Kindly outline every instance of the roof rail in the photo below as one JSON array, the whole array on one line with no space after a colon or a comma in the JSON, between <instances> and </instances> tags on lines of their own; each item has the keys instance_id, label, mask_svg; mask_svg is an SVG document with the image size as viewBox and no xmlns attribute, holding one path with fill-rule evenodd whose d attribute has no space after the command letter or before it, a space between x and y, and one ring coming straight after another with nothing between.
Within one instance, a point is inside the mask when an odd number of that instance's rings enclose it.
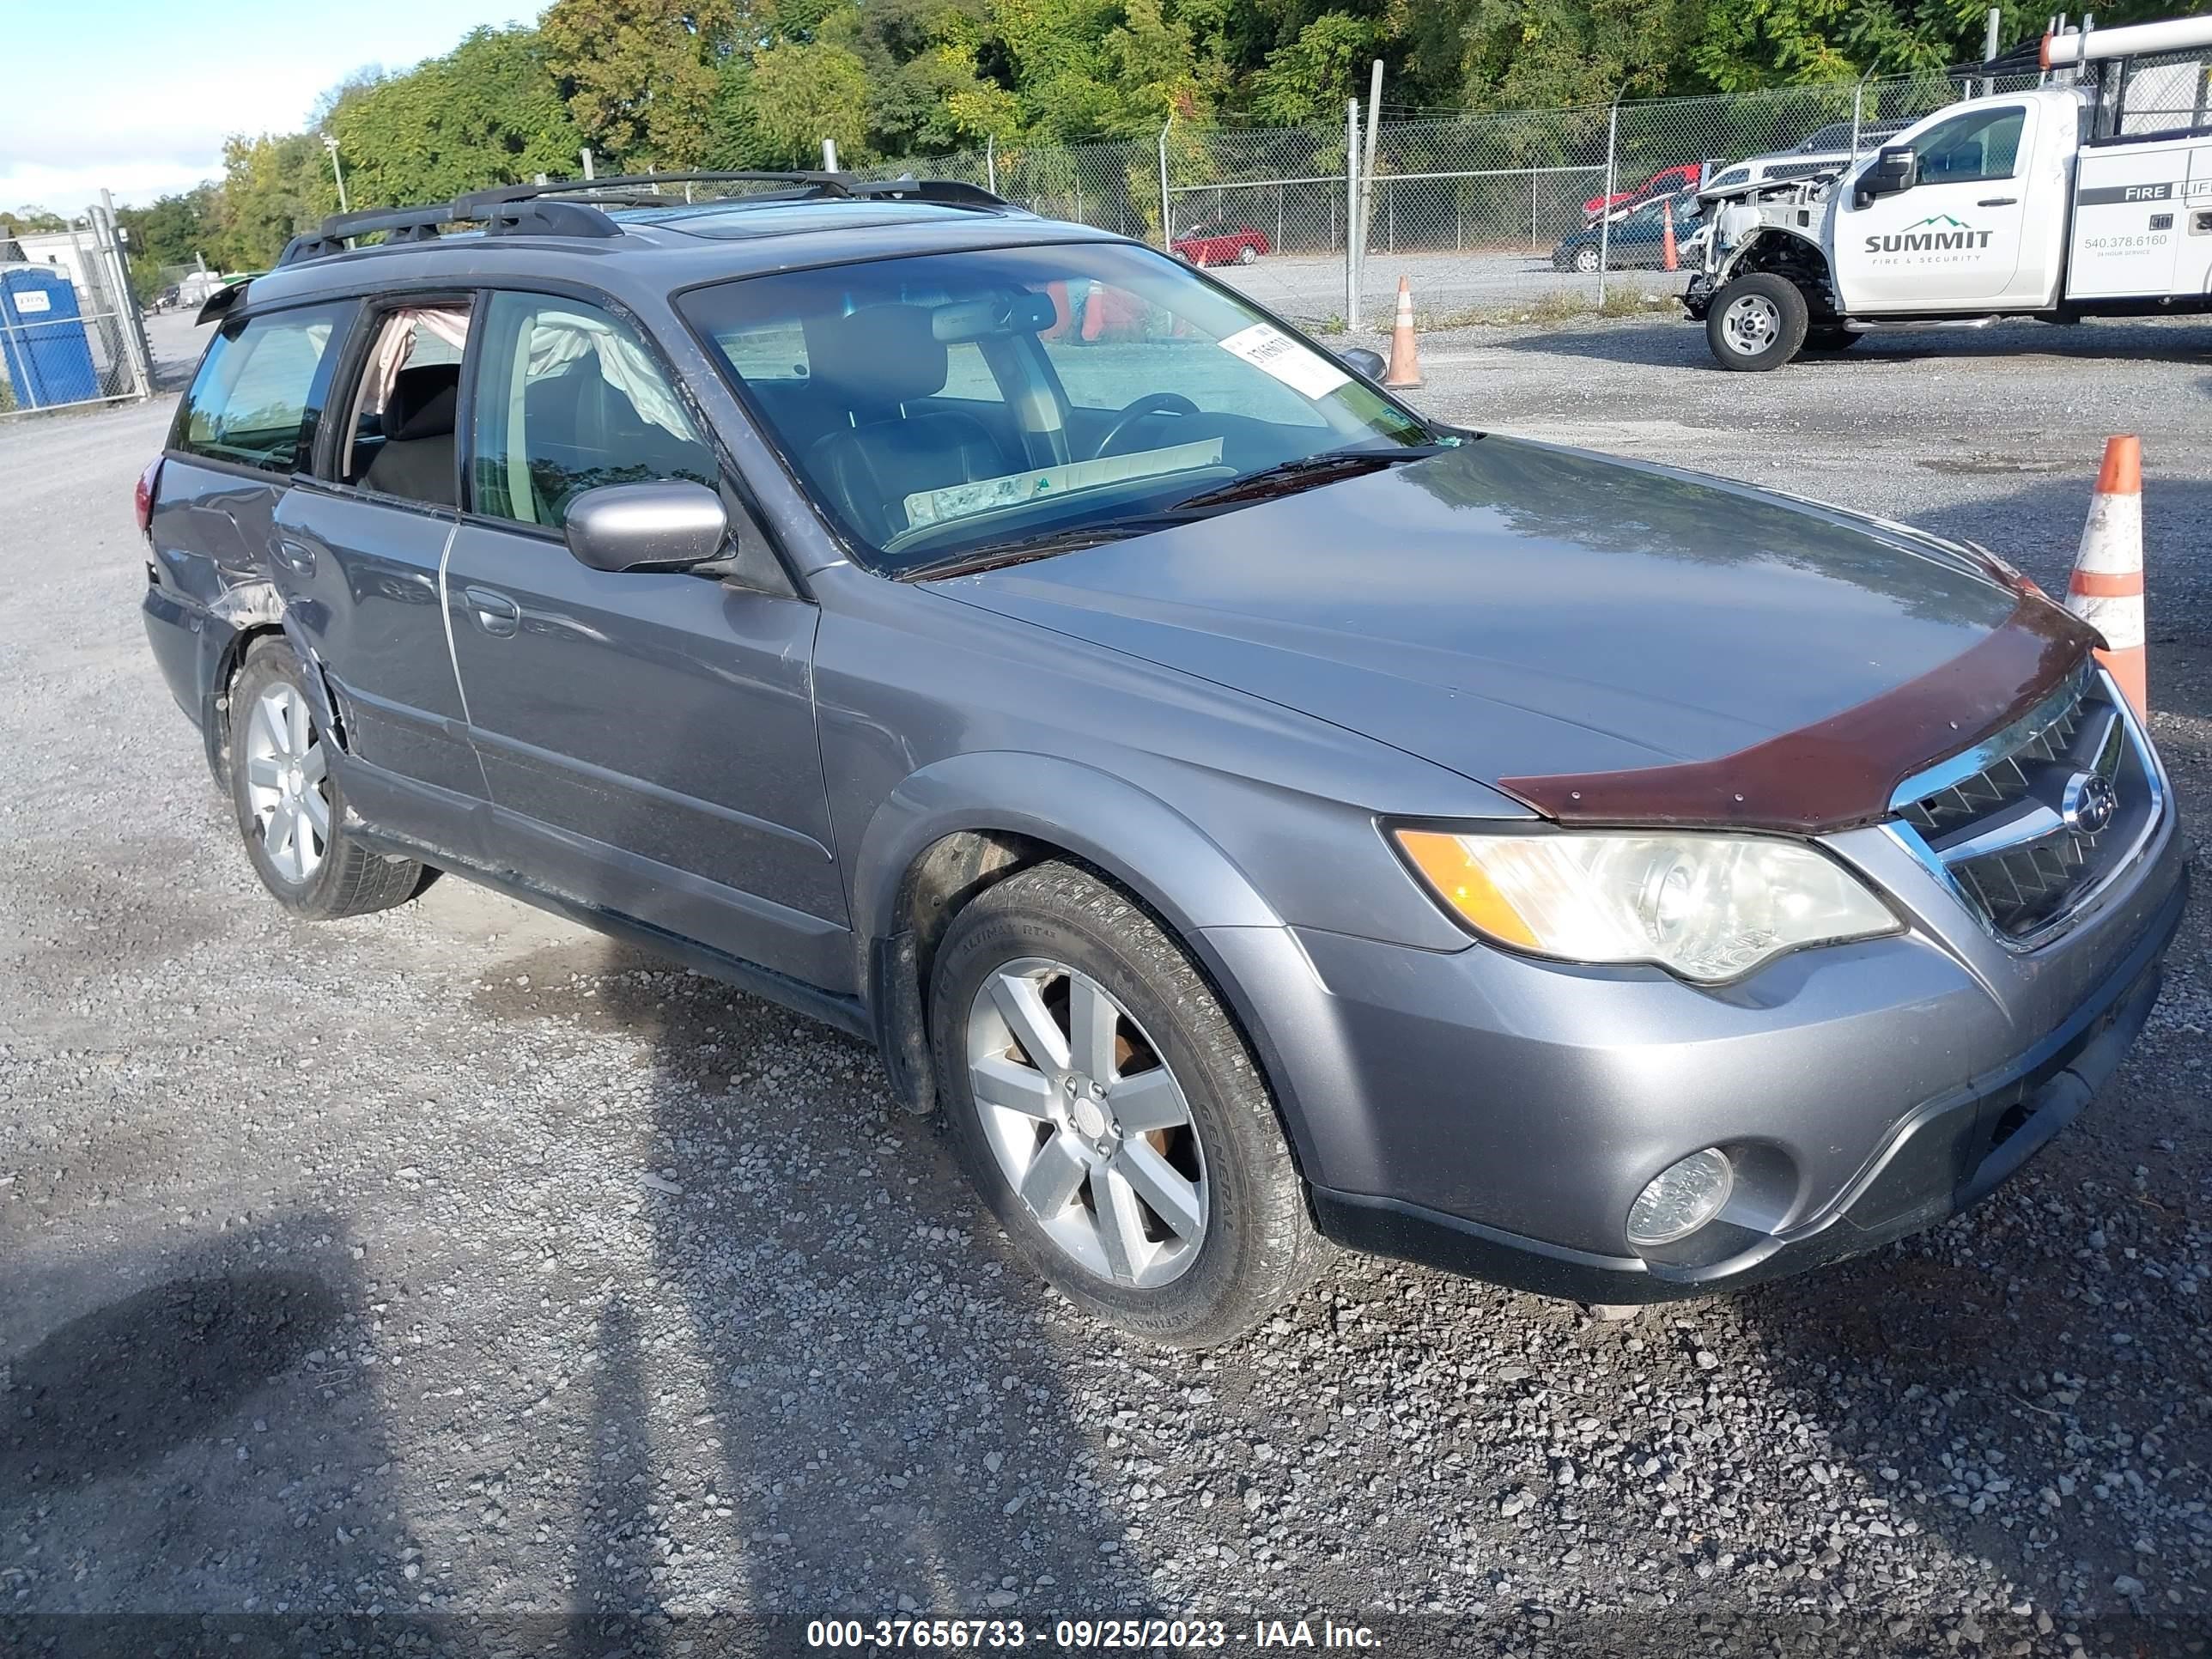
<instances>
[{"instance_id":1,"label":"roof rail","mask_svg":"<svg viewBox=\"0 0 2212 1659\"><path fill-rule=\"evenodd\" d=\"M600 238L621 235L621 228L601 206L651 206L662 200L657 187L671 184L750 183L782 185L787 188L737 200L908 199L980 209L1006 208L1005 199L977 186L954 180L919 179L910 175L886 180L861 180L841 173L750 170L629 174L534 185L501 185L465 194L444 204L330 215L314 232L295 235L276 261L279 267L344 253L353 238L383 232L385 244L436 242L445 228L457 224L482 223L485 235L523 234Z\"/></svg>"},{"instance_id":2,"label":"roof rail","mask_svg":"<svg viewBox=\"0 0 2212 1659\"><path fill-rule=\"evenodd\" d=\"M437 242L443 228L456 224L481 222L486 235L531 234L603 238L621 234L619 228L604 212L585 204L561 201L475 204L472 198L461 198L451 203L401 209L369 210L327 216L316 232L297 234L289 242L276 263L280 267L347 252L350 239L381 231L386 234L384 245Z\"/></svg>"},{"instance_id":3,"label":"roof rail","mask_svg":"<svg viewBox=\"0 0 2212 1659\"><path fill-rule=\"evenodd\" d=\"M671 185L742 183L776 185L788 187L799 198L817 198L919 199L948 204L990 208L1010 205L1002 198L977 186L954 180L918 179L910 173L894 179L866 180L842 172L741 170L652 173L494 187L458 198L453 204L455 210L481 210L496 205L563 197L588 200L611 200L630 205L646 204L631 193ZM773 199L793 199L792 196L775 191Z\"/></svg>"}]
</instances>

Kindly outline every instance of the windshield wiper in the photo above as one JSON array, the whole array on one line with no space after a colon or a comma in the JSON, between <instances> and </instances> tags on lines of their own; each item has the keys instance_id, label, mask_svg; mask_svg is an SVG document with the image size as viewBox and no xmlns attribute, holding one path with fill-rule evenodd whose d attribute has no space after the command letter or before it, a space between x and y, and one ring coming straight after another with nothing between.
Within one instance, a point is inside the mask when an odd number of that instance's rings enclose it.
<instances>
[{"instance_id":1,"label":"windshield wiper","mask_svg":"<svg viewBox=\"0 0 2212 1659\"><path fill-rule=\"evenodd\" d=\"M898 571L897 580L932 580L994 569L1185 524L1201 515L1177 509L1137 515L1042 532L1032 536L995 542Z\"/></svg>"},{"instance_id":2,"label":"windshield wiper","mask_svg":"<svg viewBox=\"0 0 2212 1659\"><path fill-rule=\"evenodd\" d=\"M1434 456L1452 446L1438 443L1379 450L1340 449L1288 459L1188 498L1176 504L1179 510L1201 508L1286 495L1343 478Z\"/></svg>"}]
</instances>

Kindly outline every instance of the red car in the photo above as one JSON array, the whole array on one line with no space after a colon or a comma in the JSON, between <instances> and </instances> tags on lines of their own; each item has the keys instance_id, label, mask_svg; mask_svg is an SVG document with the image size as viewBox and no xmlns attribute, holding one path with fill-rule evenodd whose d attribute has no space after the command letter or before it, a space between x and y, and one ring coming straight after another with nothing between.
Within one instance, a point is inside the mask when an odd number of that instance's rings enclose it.
<instances>
[{"instance_id":1,"label":"red car","mask_svg":"<svg viewBox=\"0 0 2212 1659\"><path fill-rule=\"evenodd\" d=\"M1190 226L1171 242L1172 252L1190 264L1200 266L1252 263L1258 257L1272 251L1269 240L1261 232L1233 225L1224 220L1202 220Z\"/></svg>"},{"instance_id":2,"label":"red car","mask_svg":"<svg viewBox=\"0 0 2212 1659\"><path fill-rule=\"evenodd\" d=\"M1702 164L1692 162L1660 171L1638 189L1591 199L1584 204L1585 214L1594 220L1603 212L1642 201L1657 195L1672 193L1686 189L1694 189L1701 180Z\"/></svg>"}]
</instances>

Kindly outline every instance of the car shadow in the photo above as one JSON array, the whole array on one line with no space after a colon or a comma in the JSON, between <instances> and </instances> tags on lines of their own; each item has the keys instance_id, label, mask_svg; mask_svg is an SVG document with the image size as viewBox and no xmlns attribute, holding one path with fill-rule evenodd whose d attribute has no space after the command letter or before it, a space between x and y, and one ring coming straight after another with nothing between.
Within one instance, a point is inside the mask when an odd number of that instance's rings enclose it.
<instances>
[{"instance_id":1,"label":"car shadow","mask_svg":"<svg viewBox=\"0 0 2212 1659\"><path fill-rule=\"evenodd\" d=\"M931 1122L892 1106L872 1048L643 951L591 940L532 981L557 986L592 1023L651 1044L650 1122L634 1178L646 1209L659 1287L610 1291L597 1311L592 1476L576 1529L570 1651L597 1656L619 1638L635 1652L659 1652L671 1620L702 1612L697 1595L679 1601L655 1571L670 1559L645 1540L689 1528L690 1547L709 1549L720 1607L764 1640L796 1618L1024 1617L1033 1632L1052 1613L1154 1610L1134 1530L1103 1495L1106 1429L1070 1374L1070 1346L1114 1347L1005 1255ZM673 1457L659 1358L674 1349L694 1358L703 1397L696 1452ZM1127 1363L1176 1364L1133 1352Z\"/></svg>"},{"instance_id":2,"label":"car shadow","mask_svg":"<svg viewBox=\"0 0 2212 1659\"><path fill-rule=\"evenodd\" d=\"M2052 356L2088 362L2166 362L2182 356L2212 356L2212 325L2154 321L2106 320L2065 327L2030 321L1996 324L1984 330L1873 331L1847 352L1804 354L1778 372L1785 374L1826 374L1857 367L1934 360L1999 360L2012 356ZM1619 364L1692 368L1725 374L1707 348L1704 328L1672 309L1660 313L1660 320L1641 319L1614 325L1548 328L1497 340L1497 349L1540 356L1564 357Z\"/></svg>"},{"instance_id":3,"label":"car shadow","mask_svg":"<svg viewBox=\"0 0 2212 1659\"><path fill-rule=\"evenodd\" d=\"M151 1249L46 1253L12 1238L0 1307L0 1651L86 1654L298 1652L300 1642L345 1644L398 1614L419 1613L414 1531L398 1499L392 1442L376 1370L375 1316L342 1218L313 1212L272 1216L250 1225Z\"/></svg>"}]
</instances>

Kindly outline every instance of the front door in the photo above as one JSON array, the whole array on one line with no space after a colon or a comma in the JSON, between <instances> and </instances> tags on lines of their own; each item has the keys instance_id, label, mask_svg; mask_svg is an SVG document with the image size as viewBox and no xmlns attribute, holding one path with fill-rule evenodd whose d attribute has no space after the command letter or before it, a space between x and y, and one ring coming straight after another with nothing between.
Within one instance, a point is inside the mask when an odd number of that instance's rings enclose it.
<instances>
[{"instance_id":1,"label":"front door","mask_svg":"<svg viewBox=\"0 0 2212 1659\"><path fill-rule=\"evenodd\" d=\"M1860 204L1847 179L1838 209L1836 255L1845 307L1852 313L1994 309L2006 301L2021 264L2026 216L2026 163L2034 140L2038 107L2014 102L1972 108L1892 143L1911 146L1917 153L1913 183L1907 188Z\"/></svg>"},{"instance_id":2,"label":"front door","mask_svg":"<svg viewBox=\"0 0 2212 1659\"><path fill-rule=\"evenodd\" d=\"M740 590L704 573L599 572L572 557L560 534L568 503L596 485L681 477L717 484L723 469L659 359L626 321L596 306L534 294L492 295L476 331L470 507L447 560L447 616L471 729L488 776L503 854L519 872L564 894L821 987L853 990L854 971L815 733L811 679L816 610L803 599Z\"/></svg>"}]
</instances>

